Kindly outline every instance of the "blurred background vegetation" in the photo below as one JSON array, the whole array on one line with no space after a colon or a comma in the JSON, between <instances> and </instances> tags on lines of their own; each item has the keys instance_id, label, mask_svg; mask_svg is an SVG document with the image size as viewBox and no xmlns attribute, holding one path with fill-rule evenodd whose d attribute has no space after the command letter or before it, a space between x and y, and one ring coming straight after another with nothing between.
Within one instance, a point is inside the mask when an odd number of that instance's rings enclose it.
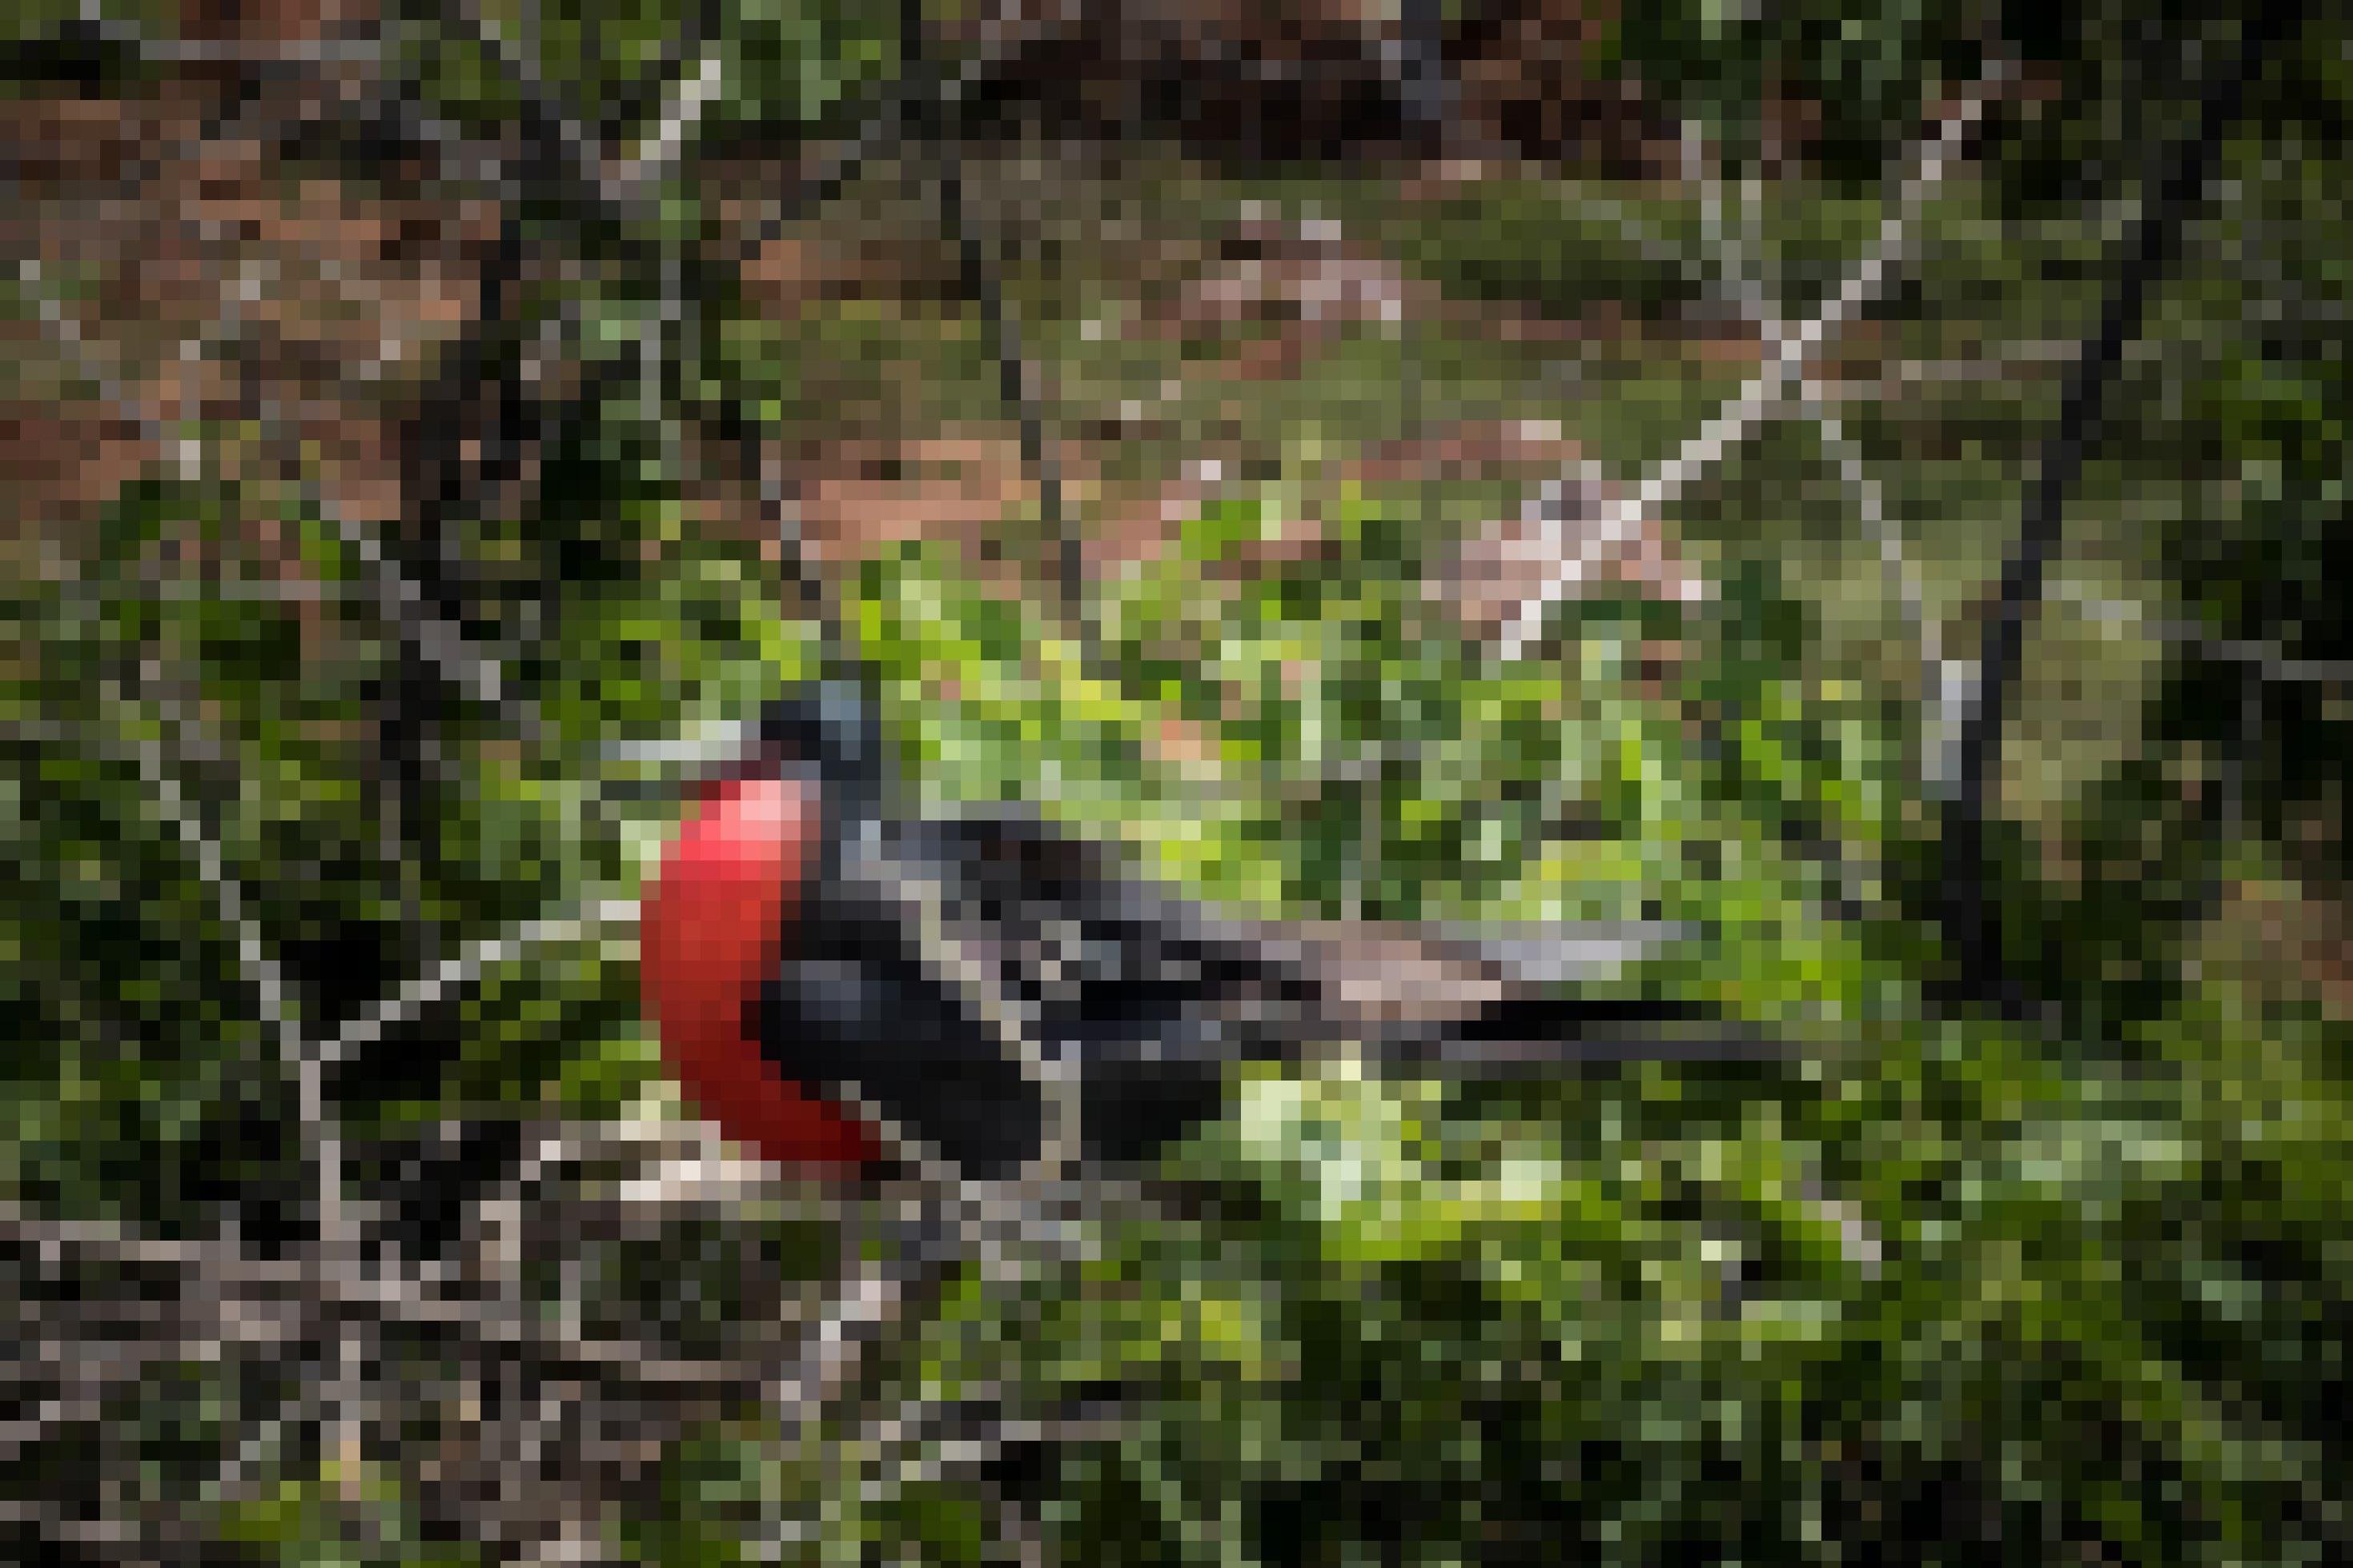
<instances>
[{"instance_id":1,"label":"blurred background vegetation","mask_svg":"<svg viewBox=\"0 0 2353 1568\"><path fill-rule=\"evenodd\" d=\"M2066 374L2114 280L2125 214L2239 31L2235 7L1480 3L1101 8L1069 23L984 5L229 5L31 3L7 21L6 530L0 1249L25 1345L8 1375L0 1493L28 1562L925 1561L2343 1562L2353 1551L2343 1487L2348 1232L2343 551L2348 37L2340 19L2284 32L2126 355L2029 634L1992 834L1993 886L2024 1008L1956 1000L1937 914L1943 661L1971 657ZM1648 1066L1538 1086L1369 1083L1342 1068L1240 1083L1230 1115L1171 1159L1173 1201L1106 1207L1074 1250L957 1269L819 1411L751 1388L649 1395L628 1350L549 1370L434 1318L360 1300L245 1343L183 1310L191 1291L313 1289L322 1137L369 1247L443 1124L644 1128L675 1121L611 901L635 899L683 791L625 746L712 733L827 657L797 557L880 682L912 774L937 800L1035 799L1208 897L1326 918L1673 919L1701 934L1616 984L1701 1003L1811 1043L1787 1065ZM503 1279L516 1322L710 1365L807 1321L897 1200L765 1181L737 1202L607 1212L628 1171L582 1156ZM1802 323L1878 243L1905 153L1999 59L1987 132L1918 205L1897 277L1780 411L1733 443L1512 661L1496 637L1547 480L1586 500L1629 492L1772 360L1757 305ZM388 1246L332 1266L424 1300L422 1264ZM1051 1440L1007 1433L1082 1407L1116 1417ZM1419 48L1448 87L1436 116L1412 110ZM666 119L692 121L673 158L629 165Z\"/></svg>"}]
</instances>

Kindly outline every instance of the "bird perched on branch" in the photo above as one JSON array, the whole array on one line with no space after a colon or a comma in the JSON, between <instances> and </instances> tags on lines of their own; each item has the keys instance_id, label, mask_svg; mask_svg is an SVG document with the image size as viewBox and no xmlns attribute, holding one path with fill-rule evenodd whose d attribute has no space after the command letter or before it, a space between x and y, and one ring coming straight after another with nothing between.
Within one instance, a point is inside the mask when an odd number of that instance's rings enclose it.
<instances>
[{"instance_id":1,"label":"bird perched on branch","mask_svg":"<svg viewBox=\"0 0 2353 1568\"><path fill-rule=\"evenodd\" d=\"M1378 1064L1423 1072L1552 1071L1596 1061L1768 1054L1778 1046L1666 1004L1597 1002L1576 989L1680 938L1672 927L1542 927L1504 938L1417 926L1277 923L1223 916L1133 871L1113 847L1072 835L1029 810L997 808L926 818L895 813L882 734L870 699L851 682L827 680L771 706L750 756L705 789L666 855L642 915L643 985L668 1062L696 1107L738 1141L775 1161L853 1171L909 1152L983 1180L1010 1176L1057 1152L1093 1167L1143 1161L1219 1111L1229 1067L1354 1045Z\"/></svg>"}]
</instances>

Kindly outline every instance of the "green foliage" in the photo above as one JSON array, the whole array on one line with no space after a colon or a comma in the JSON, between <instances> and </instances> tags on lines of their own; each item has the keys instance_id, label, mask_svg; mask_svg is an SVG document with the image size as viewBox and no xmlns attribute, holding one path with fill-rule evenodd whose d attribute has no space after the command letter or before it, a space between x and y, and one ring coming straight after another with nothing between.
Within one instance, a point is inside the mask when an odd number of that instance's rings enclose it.
<instances>
[{"instance_id":1,"label":"green foliage","mask_svg":"<svg viewBox=\"0 0 2353 1568\"><path fill-rule=\"evenodd\" d=\"M974 1271L888 1348L873 1397L1043 1416L1118 1394L1120 1440L1047 1454L1036 1509L1052 1555L1069 1561L2332 1562L2349 1523L2330 1476L2343 1469L2346 1021L2326 1001L2334 971L2284 941L2342 874L2341 680L2244 679L2245 659L2102 650L2079 604L2044 607L2046 685L2015 739L2021 792L1996 826L2013 965L2059 1025L2004 1026L1930 1005L1934 804L1923 767L1917 629L1882 584L1881 544L1802 431L1760 438L1687 497L1672 520L1715 591L1704 605L1596 596L1556 610L1543 657L1499 667L1432 605L1424 588L1461 521L1444 496L1327 486L1304 453L1366 427L1413 431L1408 366L1438 363L1430 406L1572 406L1579 438L1629 466L1672 448L1741 373L1664 362L1638 335L1574 355L1498 348L1450 316L1397 338L1343 332L1327 365L1263 392L1181 387L1180 428L1263 422L1273 476L1227 488L1139 568L1093 590L1080 629L940 544L888 551L846 575L841 596L910 773L939 798L1042 800L1196 892L1256 909L1368 918L1662 919L1694 938L1613 984L1710 1005L1806 1047L1779 1064L1596 1070L1546 1085L1368 1081L1346 1058L1237 1083L1231 1110L1158 1173L1168 1201L1091 1225L1077 1255ZM684 407L649 418L637 246L599 232L561 282L533 283L524 318L576 320L585 391L553 413L533 515L441 541L480 596L464 607L541 726L526 741L459 696L438 700L442 772L394 790L376 753L397 657L371 567L342 531L278 488L211 479L130 486L89 525L11 550L0 668L0 1200L201 1236L275 1217L302 1232L292 1077L219 883L290 973L293 1019L313 1045L468 945L521 921L634 894L678 802L620 790L613 740L669 738L736 716L818 665L781 572L684 500L681 425L827 432L871 409L913 428L990 411L997 367L962 307L873 301L776 323L715 289ZM2347 657L2330 590L2344 575L2341 153L2247 142L2232 167L2238 202L2153 313L2157 374L2136 368L2071 521L2069 583L2308 664ZM732 1410L681 1430L612 1540L649 1562L984 1560L1003 1524L971 1473L842 1410L805 1432ZM1845 186L1838 149L1967 64L1966 7L1630 11L1609 47L1738 147L1774 91L1806 92L1829 114L1829 182L1795 178L1769 194L1762 246L1797 301L1816 296L1871 244L1883 211ZM2090 58L2068 80L2090 96L1986 189L1940 197L1923 221L1923 282L1886 309L1890 356L1964 359L2082 331L2108 263L2099 216L2036 184L2046 161L2085 171L2179 105L2120 105L2159 77ZM337 1086L354 1138L487 1108L594 1117L641 1108L659 1076L626 942L533 946L413 1026L456 1047ZM255 1560L476 1562L488 1551L424 1541L401 1453L360 1470L275 1447L235 1501L206 1491L205 1463L299 1393L162 1370L57 1445L27 1445L11 1488L46 1496L102 1443ZM1255 193L1376 226L1457 302L1514 300L1577 318L1609 300L1662 330L1702 297L1671 261L1705 244L1689 193L1565 188L1516 176L1418 207L1342 176ZM2056 398L2040 383L1956 393L1924 382L1847 410L1948 649L2014 519L2017 477ZM663 1237L581 1237L524 1271L534 1310L594 1284L586 1332L719 1354L742 1326L690 1308L837 1267L831 1235L734 1215ZM813 126L895 72L895 20L870 6L739 6L720 20L717 120ZM601 115L627 100L675 28L660 7L547 7L535 47L548 79ZM517 100L483 51L417 39L445 110L487 128ZM1041 353L1103 355L1053 278L1016 278ZM2295 89L2341 108L2343 60L2309 45ZM193 832L164 809L151 757L179 783Z\"/></svg>"},{"instance_id":2,"label":"green foliage","mask_svg":"<svg viewBox=\"0 0 2353 1568\"><path fill-rule=\"evenodd\" d=\"M1060 1552L1071 1561L1150 1550L1223 1561L1325 1561L1376 1541L1414 1561L1447 1561L1469 1541L1506 1560L1758 1552L1808 1562L1874 1555L2036 1562L2090 1540L2171 1562L2291 1553L2317 1516L2324 1405L2289 1371L2327 1362L2321 1319L2292 1286L2331 1244L2324 1215L2248 1176L2226 1113L2182 1120L2205 1086L2195 1074L2117 1075L1985 1030L1874 1031L1864 1052L1816 1076L1651 1072L1526 1099L1451 1100L1437 1085L1374 1086L1353 1075L1253 1080L1232 1118L1180 1163L1211 1218L1115 1226L1099 1258L1023 1288L1020 1339L997 1337L998 1302L976 1293L944 1318L921 1363L926 1397L1015 1377L1041 1402L1118 1383L1139 1406L1135 1436L1062 1456ZM2224 1234L2269 1239L2258 1278L2190 1241Z\"/></svg>"},{"instance_id":3,"label":"green foliage","mask_svg":"<svg viewBox=\"0 0 2353 1568\"><path fill-rule=\"evenodd\" d=\"M705 122L718 126L807 126L839 116L843 105L896 74L900 59L896 10L830 0L754 0L747 4L713 9L716 28L701 35L702 55L717 60L722 89L705 110ZM582 118L610 134L644 135L668 108L663 96L677 70L673 59L683 35L678 7L636 0L575 0L569 5L529 7L487 3L482 8L514 49L520 37L533 40L525 60ZM512 111L517 102L510 81L490 53L438 29L426 44L427 80L445 103L467 110L496 114ZM529 33L517 28L524 14L532 19Z\"/></svg>"},{"instance_id":4,"label":"green foliage","mask_svg":"<svg viewBox=\"0 0 2353 1568\"><path fill-rule=\"evenodd\" d=\"M901 68L896 11L890 7L851 4L839 0L757 0L734 8L724 43L732 89L724 115L746 121L780 120L807 123L837 117L843 104L893 77Z\"/></svg>"}]
</instances>

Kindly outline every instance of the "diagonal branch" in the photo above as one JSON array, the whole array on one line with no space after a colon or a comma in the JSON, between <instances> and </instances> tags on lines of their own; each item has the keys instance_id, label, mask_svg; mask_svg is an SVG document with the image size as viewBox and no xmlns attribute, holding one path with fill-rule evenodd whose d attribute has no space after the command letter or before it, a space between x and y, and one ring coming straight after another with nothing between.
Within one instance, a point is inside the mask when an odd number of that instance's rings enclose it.
<instances>
[{"instance_id":1,"label":"diagonal branch","mask_svg":"<svg viewBox=\"0 0 2353 1568\"><path fill-rule=\"evenodd\" d=\"M2049 563L2061 544L2064 501L2099 433L2103 405L2128 340L2137 336L2149 289L2168 266L2183 229L2203 195L2209 169L2242 113L2248 88L2264 62L2269 47L2292 28L2299 11L2292 0L2267 0L2242 26L2236 57L2215 71L2203 91L2197 124L2181 142L2164 150L2142 188L2139 214L2119 243L2116 274L2097 323L2069 374L2057 423L2049 433L2025 494L2017 538L2004 563L1993 612L1986 621L1975 672L1976 696L1959 725L1956 786L1944 813L1944 926L1958 965L1957 982L1964 995L2016 1009L2025 1003L2006 975L2001 915L1989 890L1988 817L2000 781L2002 738L2021 664L2026 617L2041 603Z\"/></svg>"},{"instance_id":2,"label":"diagonal branch","mask_svg":"<svg viewBox=\"0 0 2353 1568\"><path fill-rule=\"evenodd\" d=\"M1018 323L1004 294L1002 275L967 210L963 149L950 122L955 105L934 99L909 115L938 140L939 221L943 231L960 254L963 289L979 311L985 345L998 369L1000 402L1017 417L1022 462L1039 484L1040 531L1052 555L1064 615L1076 623L1082 579L1079 542L1063 518L1060 468L1047 440L1041 393L1033 366L1023 358ZM928 29L921 0L905 0L902 6L902 47L913 76L920 79L931 72Z\"/></svg>"},{"instance_id":3,"label":"diagonal branch","mask_svg":"<svg viewBox=\"0 0 2353 1568\"><path fill-rule=\"evenodd\" d=\"M607 187L616 190L625 201L641 200L646 190L666 174L683 154L684 148L707 107L719 97L724 79L723 61L716 51L703 53L691 74L680 78L665 117L639 144L638 151L609 179Z\"/></svg>"},{"instance_id":4,"label":"diagonal branch","mask_svg":"<svg viewBox=\"0 0 2353 1568\"><path fill-rule=\"evenodd\" d=\"M140 774L177 837L195 858L199 875L212 890L223 921L234 934L241 970L259 1000L262 1020L275 1037L281 1059L303 1085L306 1127L313 1122L312 1110L316 1107L315 1057L307 1045L283 970L263 942L258 922L248 912L242 886L227 872L219 846L169 768L162 742L145 739L136 745Z\"/></svg>"},{"instance_id":5,"label":"diagonal branch","mask_svg":"<svg viewBox=\"0 0 2353 1568\"><path fill-rule=\"evenodd\" d=\"M236 934L240 966L259 994L263 1024L276 1034L281 1068L294 1083L305 1163L312 1172L312 1195L316 1209L314 1266L330 1276L358 1260L353 1215L346 1203L342 1134L326 1099L324 1056L305 1038L283 971L262 940L259 924L247 911L243 889L226 870L217 839L206 828L168 765L161 742L145 740L137 746L140 772L180 837L196 858L199 873L213 890L224 921ZM311 1393L318 1418L337 1452L355 1447L358 1440L358 1379L362 1357L359 1339L344 1325L335 1333L335 1371Z\"/></svg>"},{"instance_id":6,"label":"diagonal branch","mask_svg":"<svg viewBox=\"0 0 2353 1568\"><path fill-rule=\"evenodd\" d=\"M443 14L492 55L523 103L526 132L534 152L554 167L575 189L593 195L602 205L619 205L621 196L603 173L604 150L601 139L574 118L553 85L546 81L535 58L537 41L529 2L520 8L522 19L512 36L475 0L444 0Z\"/></svg>"},{"instance_id":7,"label":"diagonal branch","mask_svg":"<svg viewBox=\"0 0 2353 1568\"><path fill-rule=\"evenodd\" d=\"M469 985L489 970L544 944L579 941L598 929L633 924L638 913L635 900L611 900L596 903L585 917L549 917L526 921L503 935L474 942L403 985L396 993L347 1025L337 1037L324 1045L322 1055L329 1068L376 1045L388 1031L413 1020L420 1011L439 1002L449 992Z\"/></svg>"},{"instance_id":8,"label":"diagonal branch","mask_svg":"<svg viewBox=\"0 0 2353 1568\"><path fill-rule=\"evenodd\" d=\"M1557 563L1546 584L1516 607L1501 643L1505 659L1523 659L1537 646L1545 616L1607 557L1631 540L1642 519L1671 504L1764 420L1780 410L1790 389L1845 328L1886 289L1913 244L1913 229L1928 197L1942 184L2012 68L1999 56L1940 121L1936 134L1922 145L1873 247L1810 320L1782 340L1768 364L1673 455L1609 506L1570 557Z\"/></svg>"}]
</instances>

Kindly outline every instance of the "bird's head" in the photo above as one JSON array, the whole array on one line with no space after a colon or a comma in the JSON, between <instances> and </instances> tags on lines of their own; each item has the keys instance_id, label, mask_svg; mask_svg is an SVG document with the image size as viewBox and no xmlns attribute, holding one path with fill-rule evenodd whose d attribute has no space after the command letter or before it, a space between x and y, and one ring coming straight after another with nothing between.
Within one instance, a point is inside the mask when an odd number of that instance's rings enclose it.
<instances>
[{"instance_id":1,"label":"bird's head","mask_svg":"<svg viewBox=\"0 0 2353 1568\"><path fill-rule=\"evenodd\" d=\"M849 679L828 678L805 683L763 710L754 744L759 766L818 778L836 810L872 809L892 780L892 770L880 716L872 695L859 683Z\"/></svg>"}]
</instances>

